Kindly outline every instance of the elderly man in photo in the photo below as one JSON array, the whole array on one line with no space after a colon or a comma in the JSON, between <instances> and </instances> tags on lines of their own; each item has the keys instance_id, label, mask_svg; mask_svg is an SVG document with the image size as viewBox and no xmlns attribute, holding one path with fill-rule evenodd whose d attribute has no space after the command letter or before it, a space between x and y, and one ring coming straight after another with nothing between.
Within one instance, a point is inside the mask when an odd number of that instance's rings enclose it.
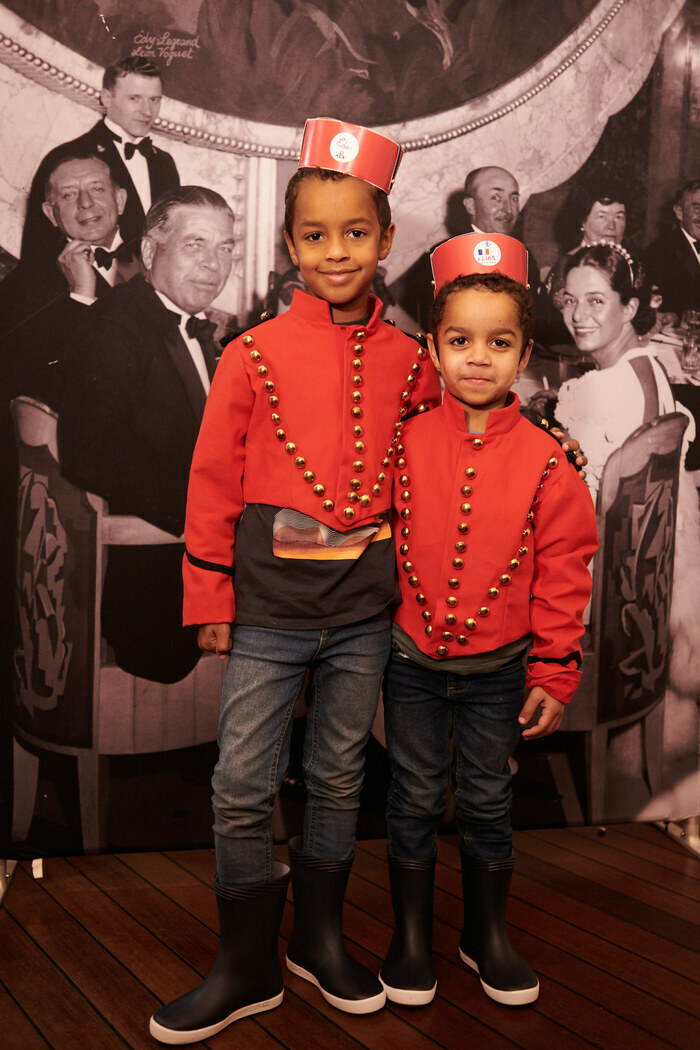
<instances>
[{"instance_id":1,"label":"elderly man in photo","mask_svg":"<svg viewBox=\"0 0 700 1050\"><path fill-rule=\"evenodd\" d=\"M218 193L199 187L182 187L159 198L146 217L141 251L144 274L116 287L92 306L64 370L63 412L59 418L58 439L62 471L70 481L107 499L111 513L137 516L177 537L183 532L189 467L217 357L213 336L214 327L204 313L224 287L232 266L233 212ZM117 663L132 674L162 682L178 681L193 668L199 656L195 629L181 627L182 584L181 575L182 544L111 549L108 561L102 612L103 635L113 648Z\"/></svg>"},{"instance_id":2,"label":"elderly man in photo","mask_svg":"<svg viewBox=\"0 0 700 1050\"><path fill-rule=\"evenodd\" d=\"M21 252L22 259L47 254L55 256L57 238L44 208L44 189L48 170L54 168L57 159L77 151L88 151L102 157L110 167L118 184L126 189L126 200L120 220L121 235L125 244L137 252L145 216L152 202L165 192L180 185L178 173L171 155L154 145L149 134L160 109L162 86L159 68L148 59L133 56L105 69L101 96L105 114L90 130L72 141L58 145L45 156L35 174L29 194Z\"/></svg>"},{"instance_id":3,"label":"elderly man in photo","mask_svg":"<svg viewBox=\"0 0 700 1050\"><path fill-rule=\"evenodd\" d=\"M675 195L673 209L676 222L646 249L642 257L642 263L647 275L662 296L661 313L675 315L675 319L669 318L674 324L681 319L685 310L700 310L700 179L694 179L685 183Z\"/></svg>"},{"instance_id":4,"label":"elderly man in photo","mask_svg":"<svg viewBox=\"0 0 700 1050\"><path fill-rule=\"evenodd\" d=\"M514 227L520 213L520 196L518 183L511 173L499 166L486 166L471 170L466 177L462 202L467 215L467 223L456 233L482 233L486 236L497 233L512 235ZM417 321L424 331L429 329L433 295L430 255L437 244L419 258L391 287L391 291L404 310ZM533 255L528 252L528 282L534 297L539 287L539 271Z\"/></svg>"}]
</instances>

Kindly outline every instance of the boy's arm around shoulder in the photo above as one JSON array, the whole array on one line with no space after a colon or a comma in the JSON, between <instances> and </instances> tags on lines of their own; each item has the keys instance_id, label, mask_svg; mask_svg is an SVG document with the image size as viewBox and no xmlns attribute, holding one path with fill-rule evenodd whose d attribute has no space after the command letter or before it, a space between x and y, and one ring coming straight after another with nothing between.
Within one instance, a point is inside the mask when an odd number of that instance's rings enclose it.
<instances>
[{"instance_id":1,"label":"boy's arm around shoulder","mask_svg":"<svg viewBox=\"0 0 700 1050\"><path fill-rule=\"evenodd\" d=\"M548 468L548 476L543 478L533 510L534 571L531 588L530 617L533 643L528 663L527 688L541 687L553 700L565 704L570 701L580 680L581 654L580 640L584 631L583 612L590 598L592 583L588 565L598 547L595 509L586 485L560 454L556 467Z\"/></svg>"},{"instance_id":2,"label":"boy's arm around shoulder","mask_svg":"<svg viewBox=\"0 0 700 1050\"><path fill-rule=\"evenodd\" d=\"M248 371L246 348L240 339L226 347L216 371L208 397L190 471L185 528L186 551L183 560L184 601L182 621L186 624L231 624L236 617L233 581L235 530L244 506L243 488L246 440L255 399Z\"/></svg>"}]
</instances>

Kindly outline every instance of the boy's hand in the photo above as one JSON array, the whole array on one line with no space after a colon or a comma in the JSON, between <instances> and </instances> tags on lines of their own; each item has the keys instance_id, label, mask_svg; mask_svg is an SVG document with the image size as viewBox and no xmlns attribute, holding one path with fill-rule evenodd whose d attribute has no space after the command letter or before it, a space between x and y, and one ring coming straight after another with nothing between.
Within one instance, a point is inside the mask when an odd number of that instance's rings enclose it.
<instances>
[{"instance_id":1,"label":"boy's hand","mask_svg":"<svg viewBox=\"0 0 700 1050\"><path fill-rule=\"evenodd\" d=\"M225 623L221 624L209 624L200 626L198 632L198 644L201 650L213 652L221 659L226 659L232 646L231 624Z\"/></svg>"},{"instance_id":2,"label":"boy's hand","mask_svg":"<svg viewBox=\"0 0 700 1050\"><path fill-rule=\"evenodd\" d=\"M585 479L586 473L581 469L589 462L584 453L580 451L580 443L574 438L567 438L563 431L556 427L552 427L549 432L560 441L562 447L562 451L566 453L569 460L579 469L582 479Z\"/></svg>"},{"instance_id":3,"label":"boy's hand","mask_svg":"<svg viewBox=\"0 0 700 1050\"><path fill-rule=\"evenodd\" d=\"M563 715L565 705L551 696L539 685L531 690L518 718L519 724L525 726L535 717L538 707L541 709L538 721L533 725L523 730L522 735L523 739L531 739L545 736L554 732L559 728Z\"/></svg>"}]
</instances>

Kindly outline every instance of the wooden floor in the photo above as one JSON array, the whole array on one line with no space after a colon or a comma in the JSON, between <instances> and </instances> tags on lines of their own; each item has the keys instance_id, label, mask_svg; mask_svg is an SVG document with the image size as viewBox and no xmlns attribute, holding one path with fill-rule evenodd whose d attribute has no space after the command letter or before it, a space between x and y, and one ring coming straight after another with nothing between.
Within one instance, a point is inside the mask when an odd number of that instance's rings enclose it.
<instances>
[{"instance_id":1,"label":"wooden floor","mask_svg":"<svg viewBox=\"0 0 700 1050\"><path fill-rule=\"evenodd\" d=\"M310 984L285 972L286 992L281 1008L239 1022L204 1045L220 1050L317 1050L428 1050L432 1047L549 1050L591 1046L630 1049L700 1047L700 862L653 826L631 825L599 829L565 829L516 833L517 864L509 911L513 942L540 975L541 995L534 1006L510 1010L486 999L476 978L458 962L457 945L461 920L461 886L456 838L441 839L437 879L435 943L439 993L431 1007L413 1009L390 1006L371 1017L352 1017L331 1009ZM33 880L29 864L19 864L0 911L0 1045L7 1050L102 1050L157 1047L147 1034L147 1018L159 1004L194 986L210 966L217 944L215 899L210 887L214 864L211 851L174 852L47 859L42 880ZM345 912L345 929L352 952L376 971L389 942L391 911L383 841L358 843ZM282 929L281 954L291 928L292 904L288 901Z\"/></svg>"}]
</instances>

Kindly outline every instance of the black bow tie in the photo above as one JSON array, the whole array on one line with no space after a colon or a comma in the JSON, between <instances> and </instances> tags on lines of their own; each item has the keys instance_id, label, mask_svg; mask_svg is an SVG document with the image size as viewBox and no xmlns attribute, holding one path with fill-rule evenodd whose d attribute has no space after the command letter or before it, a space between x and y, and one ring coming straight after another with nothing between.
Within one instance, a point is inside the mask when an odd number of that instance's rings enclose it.
<instances>
[{"instance_id":1,"label":"black bow tie","mask_svg":"<svg viewBox=\"0 0 700 1050\"><path fill-rule=\"evenodd\" d=\"M138 143L126 142L124 146L124 154L126 160L130 160L134 155L137 150L146 158L151 157L154 151L153 145L150 137L145 137Z\"/></svg>"},{"instance_id":2,"label":"black bow tie","mask_svg":"<svg viewBox=\"0 0 700 1050\"><path fill-rule=\"evenodd\" d=\"M101 247L96 247L94 250L94 260L97 266L108 271L111 267L113 262L117 257L118 251L111 252Z\"/></svg>"},{"instance_id":3,"label":"black bow tie","mask_svg":"<svg viewBox=\"0 0 700 1050\"><path fill-rule=\"evenodd\" d=\"M205 318L200 318L193 316L189 316L186 322L185 327L187 333L190 338L194 338L201 342L211 340L217 325Z\"/></svg>"}]
</instances>

